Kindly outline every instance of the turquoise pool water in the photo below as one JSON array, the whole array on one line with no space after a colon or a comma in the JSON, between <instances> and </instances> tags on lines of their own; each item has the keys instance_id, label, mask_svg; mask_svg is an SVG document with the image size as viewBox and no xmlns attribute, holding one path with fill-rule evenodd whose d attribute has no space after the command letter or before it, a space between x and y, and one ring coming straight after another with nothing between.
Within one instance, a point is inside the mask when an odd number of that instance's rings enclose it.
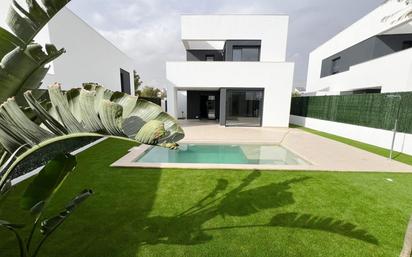
<instances>
[{"instance_id":1,"label":"turquoise pool water","mask_svg":"<svg viewBox=\"0 0 412 257\"><path fill-rule=\"evenodd\" d=\"M304 160L281 146L277 145L235 145L229 144L225 145L209 144L181 144L178 150L172 150L160 147L154 147L145 152L141 157L135 161L139 163L199 163L222 164L259 164L282 165L291 165L308 164Z\"/></svg>"}]
</instances>

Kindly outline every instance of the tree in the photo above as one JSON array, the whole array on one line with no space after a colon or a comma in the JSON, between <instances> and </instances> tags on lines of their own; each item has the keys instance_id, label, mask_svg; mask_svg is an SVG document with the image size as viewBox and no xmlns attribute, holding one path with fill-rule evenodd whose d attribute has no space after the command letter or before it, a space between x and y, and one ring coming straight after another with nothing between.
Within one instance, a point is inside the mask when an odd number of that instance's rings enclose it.
<instances>
[{"instance_id":1,"label":"tree","mask_svg":"<svg viewBox=\"0 0 412 257\"><path fill-rule=\"evenodd\" d=\"M162 99L166 98L166 91L163 89L162 89L151 87L146 86L141 90L138 91L137 94L138 95L142 97L151 98L158 98Z\"/></svg>"},{"instance_id":2,"label":"tree","mask_svg":"<svg viewBox=\"0 0 412 257\"><path fill-rule=\"evenodd\" d=\"M140 75L134 70L133 73L134 77L135 91L136 95L138 95L139 89L142 86L143 82L141 79Z\"/></svg>"}]
</instances>

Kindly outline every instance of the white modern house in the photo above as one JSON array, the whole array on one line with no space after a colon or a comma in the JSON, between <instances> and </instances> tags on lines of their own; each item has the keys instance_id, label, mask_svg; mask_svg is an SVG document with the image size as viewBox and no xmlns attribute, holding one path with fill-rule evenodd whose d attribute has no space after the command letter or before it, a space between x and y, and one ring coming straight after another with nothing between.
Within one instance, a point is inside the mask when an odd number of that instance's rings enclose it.
<instances>
[{"instance_id":1,"label":"white modern house","mask_svg":"<svg viewBox=\"0 0 412 257\"><path fill-rule=\"evenodd\" d=\"M387 93L412 91L412 4L407 0L388 0L370 13L319 47L310 54L306 96L317 95L338 95L368 93ZM291 115L290 123L302 126L389 149L392 145L393 135L392 131L325 120ZM412 134L404 133L397 133L394 143L394 150L408 154L412 154ZM397 101L398 98L391 98Z\"/></svg>"},{"instance_id":2,"label":"white modern house","mask_svg":"<svg viewBox=\"0 0 412 257\"><path fill-rule=\"evenodd\" d=\"M310 54L309 66L306 91L314 95L324 95L378 92L395 92L412 91L412 3L408 0L388 0L376 9L319 47Z\"/></svg>"},{"instance_id":3,"label":"white modern house","mask_svg":"<svg viewBox=\"0 0 412 257\"><path fill-rule=\"evenodd\" d=\"M93 82L98 83L114 91L121 91L134 94L133 64L133 60L106 39L80 18L72 12L69 8L65 7L57 14L39 34L34 40L43 45L46 43L52 43L58 48L65 48L66 52L51 64L51 68L44 81L42 87L46 87L55 82L61 83L64 89L78 87L85 82ZM13 0L0 0L0 27L8 28L5 23L9 8ZM19 0L22 6L25 6L24 1Z\"/></svg>"},{"instance_id":4,"label":"white modern house","mask_svg":"<svg viewBox=\"0 0 412 257\"><path fill-rule=\"evenodd\" d=\"M294 64L286 62L286 54L288 27L288 16L278 15L186 15L181 17L181 39L187 55L187 61L179 62L167 62L166 66L167 78L171 85L168 89L168 112L178 118L219 120L220 124L226 126L256 126L287 127L289 122L290 102L293 80Z\"/></svg>"}]
</instances>

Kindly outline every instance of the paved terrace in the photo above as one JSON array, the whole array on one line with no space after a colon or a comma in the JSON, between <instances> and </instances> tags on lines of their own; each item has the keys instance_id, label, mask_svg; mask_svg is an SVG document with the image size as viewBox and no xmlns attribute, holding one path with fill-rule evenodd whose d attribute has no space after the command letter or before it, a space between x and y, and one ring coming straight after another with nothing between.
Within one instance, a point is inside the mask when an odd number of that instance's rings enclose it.
<instances>
[{"instance_id":1,"label":"paved terrace","mask_svg":"<svg viewBox=\"0 0 412 257\"><path fill-rule=\"evenodd\" d=\"M181 122L186 134L186 138L180 143L230 143L245 144L249 143L268 144L280 144L301 157L310 163L309 165L249 165L193 164L174 164L170 163L156 164L140 164L132 162L146 149L133 148L130 153L111 166L174 168L188 168L239 169L280 170L308 170L331 171L354 171L395 172L412 172L412 166L388 159L351 146L306 132L299 129L281 128L253 128L223 127L213 122L184 121Z\"/></svg>"}]
</instances>

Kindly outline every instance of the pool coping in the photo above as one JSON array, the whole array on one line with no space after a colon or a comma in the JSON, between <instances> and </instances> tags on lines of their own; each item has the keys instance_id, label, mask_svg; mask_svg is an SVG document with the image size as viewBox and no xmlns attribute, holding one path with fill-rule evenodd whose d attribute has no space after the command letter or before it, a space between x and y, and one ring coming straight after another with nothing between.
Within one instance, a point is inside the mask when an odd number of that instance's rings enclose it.
<instances>
[{"instance_id":1,"label":"pool coping","mask_svg":"<svg viewBox=\"0 0 412 257\"><path fill-rule=\"evenodd\" d=\"M314 171L332 171L355 172L379 172L386 173L391 171L380 170L358 169L355 170L341 169L335 167L323 166L308 160L309 159L293 150L281 143L252 141L242 142L237 141L230 142L230 140L224 142L220 141L200 140L184 140L179 143L190 144L224 144L251 145L255 144L266 145L279 145L283 147L308 163L309 164L289 165L254 164L223 164L201 163L139 163L134 161L137 159L153 146L149 145L141 145L130 149L128 154L127 154L110 165L112 167L141 168L170 169L200 169L204 170L211 169L236 170L270 170L277 171L275 170ZM400 173L407 173L409 172L400 170Z\"/></svg>"}]
</instances>

